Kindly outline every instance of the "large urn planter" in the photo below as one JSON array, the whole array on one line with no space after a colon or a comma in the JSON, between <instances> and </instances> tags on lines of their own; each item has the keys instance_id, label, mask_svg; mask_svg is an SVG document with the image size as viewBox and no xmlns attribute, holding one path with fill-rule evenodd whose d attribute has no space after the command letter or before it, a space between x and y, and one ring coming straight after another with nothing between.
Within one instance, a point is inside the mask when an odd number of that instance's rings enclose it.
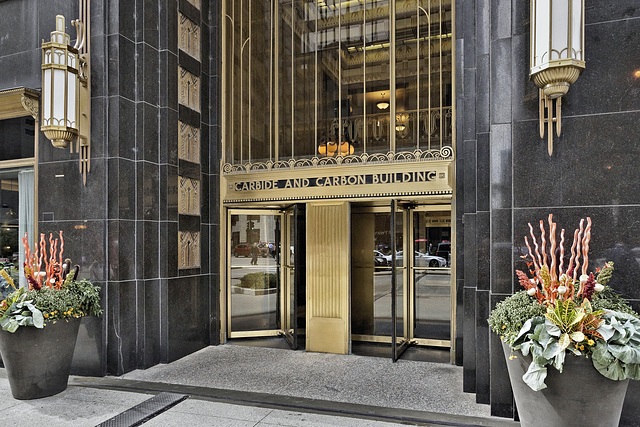
<instances>
[{"instance_id":1,"label":"large urn planter","mask_svg":"<svg viewBox=\"0 0 640 427\"><path fill-rule=\"evenodd\" d=\"M539 221L540 236L536 236L533 225L529 224L529 238L524 237L528 254L521 257L525 262L526 270L515 270L518 281L524 289L505 298L492 309L489 319L491 330L500 336L517 409L522 426L562 427L567 426L615 426L619 424L629 379L640 380L640 317L627 302L608 285L614 271L614 262L610 261L590 272L588 261L592 227L591 219L581 220L573 235L573 245L565 247L565 229L557 237L557 225L549 214L547 227Z\"/></svg>"},{"instance_id":2,"label":"large urn planter","mask_svg":"<svg viewBox=\"0 0 640 427\"><path fill-rule=\"evenodd\" d=\"M0 352L5 366L13 397L21 400L42 398L60 393L66 389L81 318L74 318L48 324L42 329L31 327L20 327L13 333L0 330Z\"/></svg>"},{"instance_id":3,"label":"large urn planter","mask_svg":"<svg viewBox=\"0 0 640 427\"><path fill-rule=\"evenodd\" d=\"M515 358L511 358L512 352L507 343L502 343L512 388L520 421L523 427L536 426L555 427L578 426L585 427L592 426L597 427L618 426L629 380L617 381L606 378L595 369L590 358L567 355L561 373L551 366L547 367L546 388L535 392L521 379L532 361L532 356L524 356L518 351L514 351Z\"/></svg>"}]
</instances>

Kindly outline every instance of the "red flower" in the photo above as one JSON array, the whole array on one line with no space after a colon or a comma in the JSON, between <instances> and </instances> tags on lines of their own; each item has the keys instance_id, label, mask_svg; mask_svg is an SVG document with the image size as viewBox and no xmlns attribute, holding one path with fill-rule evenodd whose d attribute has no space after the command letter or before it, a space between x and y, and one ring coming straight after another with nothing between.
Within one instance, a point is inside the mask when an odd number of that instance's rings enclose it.
<instances>
[{"instance_id":1,"label":"red flower","mask_svg":"<svg viewBox=\"0 0 640 427\"><path fill-rule=\"evenodd\" d=\"M583 293L583 297L586 299L591 300L593 294L595 289L596 282L593 273L590 273L589 277L585 283L584 286Z\"/></svg>"}]
</instances>

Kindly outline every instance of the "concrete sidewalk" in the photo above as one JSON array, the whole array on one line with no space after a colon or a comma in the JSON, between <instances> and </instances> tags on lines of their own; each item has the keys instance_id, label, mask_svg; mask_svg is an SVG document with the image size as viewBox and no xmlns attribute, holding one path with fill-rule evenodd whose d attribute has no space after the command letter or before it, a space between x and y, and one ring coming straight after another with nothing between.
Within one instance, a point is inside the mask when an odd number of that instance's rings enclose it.
<instances>
[{"instance_id":1,"label":"concrete sidewalk","mask_svg":"<svg viewBox=\"0 0 640 427\"><path fill-rule=\"evenodd\" d=\"M12 398L4 369L0 369L0 392L5 398L0 401L0 410L7 425L26 426L41 424L49 426L91 426L100 424L161 392L182 393L190 397L146 422L144 426L166 426L183 425L206 426L386 426L403 424L422 425L464 425L513 426L518 424L509 420L490 416L488 406L476 404L474 395L462 392L462 368L446 364L402 360L394 364L388 359L351 355L347 356L244 346L225 345L207 348L172 363L132 372L119 377L71 377L66 392L47 398L21 402Z\"/></svg>"}]
</instances>

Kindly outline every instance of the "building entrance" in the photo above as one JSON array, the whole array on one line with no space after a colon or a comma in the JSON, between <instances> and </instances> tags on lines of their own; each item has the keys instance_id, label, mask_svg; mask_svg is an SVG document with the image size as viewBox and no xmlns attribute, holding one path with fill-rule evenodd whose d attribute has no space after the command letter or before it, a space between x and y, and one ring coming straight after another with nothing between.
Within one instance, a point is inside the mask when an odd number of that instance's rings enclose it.
<instances>
[{"instance_id":1,"label":"building entrance","mask_svg":"<svg viewBox=\"0 0 640 427\"><path fill-rule=\"evenodd\" d=\"M241 338L275 336L283 336L294 350L299 347L299 340L304 336L304 258L305 254L304 241L304 205L295 205L285 210L258 210L236 209L228 211L227 286L227 338Z\"/></svg>"},{"instance_id":2,"label":"building entrance","mask_svg":"<svg viewBox=\"0 0 640 427\"><path fill-rule=\"evenodd\" d=\"M392 207L356 207L352 208L351 255L351 312L352 340L385 343L390 343L392 350L390 354L395 360L410 345L432 346L450 348L453 310L452 304L451 261L452 234L450 205L421 205L403 204L392 202Z\"/></svg>"}]
</instances>

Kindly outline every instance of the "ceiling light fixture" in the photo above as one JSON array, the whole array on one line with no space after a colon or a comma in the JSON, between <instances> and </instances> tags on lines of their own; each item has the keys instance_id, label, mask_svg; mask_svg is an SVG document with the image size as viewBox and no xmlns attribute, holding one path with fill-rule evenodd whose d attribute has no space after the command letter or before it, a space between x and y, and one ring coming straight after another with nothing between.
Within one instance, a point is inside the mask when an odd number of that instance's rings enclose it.
<instances>
[{"instance_id":1,"label":"ceiling light fixture","mask_svg":"<svg viewBox=\"0 0 640 427\"><path fill-rule=\"evenodd\" d=\"M383 92L382 91L381 96L382 100L376 104L377 108L381 110L386 110L388 107L389 109L390 104L384 100L384 97L385 93Z\"/></svg>"}]
</instances>

